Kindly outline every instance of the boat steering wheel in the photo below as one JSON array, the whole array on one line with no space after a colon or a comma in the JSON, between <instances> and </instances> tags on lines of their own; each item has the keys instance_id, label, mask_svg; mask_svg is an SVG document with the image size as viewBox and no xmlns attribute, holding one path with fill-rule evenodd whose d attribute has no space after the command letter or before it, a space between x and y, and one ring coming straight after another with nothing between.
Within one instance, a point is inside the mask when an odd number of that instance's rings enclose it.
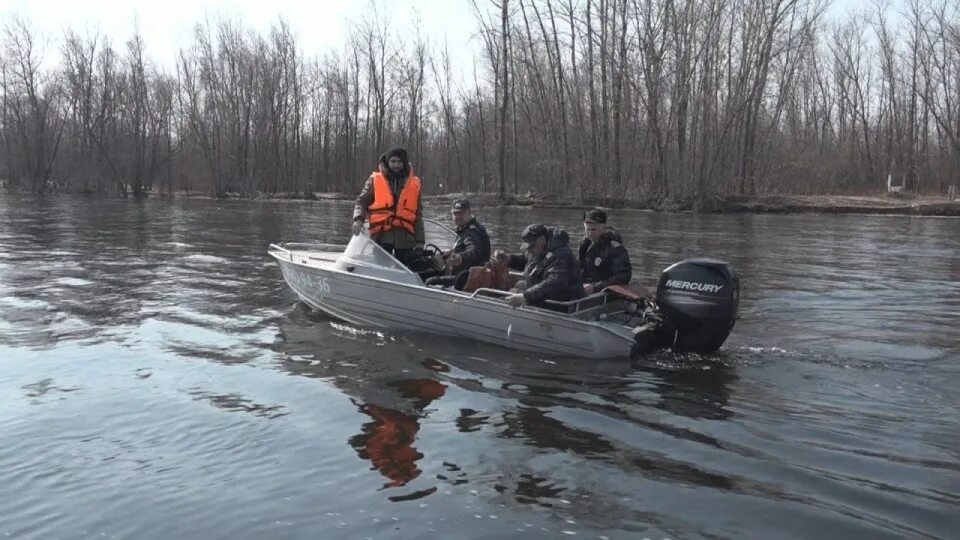
<instances>
[{"instance_id":1,"label":"boat steering wheel","mask_svg":"<svg viewBox=\"0 0 960 540\"><path fill-rule=\"evenodd\" d=\"M442 271L445 267L445 265L438 268L438 258L435 256L438 254L442 254L443 252L439 247L432 243L430 244L426 244L423 250L423 253L430 256L431 260L431 265L434 271Z\"/></svg>"}]
</instances>

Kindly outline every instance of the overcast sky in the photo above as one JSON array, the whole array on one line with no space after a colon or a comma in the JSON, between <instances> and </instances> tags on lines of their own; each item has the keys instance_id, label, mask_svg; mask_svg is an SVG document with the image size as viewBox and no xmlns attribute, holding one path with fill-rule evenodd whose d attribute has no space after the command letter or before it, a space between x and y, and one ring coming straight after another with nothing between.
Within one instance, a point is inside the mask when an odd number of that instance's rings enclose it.
<instances>
[{"instance_id":1,"label":"overcast sky","mask_svg":"<svg viewBox=\"0 0 960 540\"><path fill-rule=\"evenodd\" d=\"M0 17L6 18L15 13L25 17L55 47L59 47L64 29L71 27L80 32L89 29L98 29L111 38L116 48L121 48L132 34L135 20L139 23L149 57L162 66L173 68L178 50L193 43L193 27L207 16L214 20L223 15L240 18L246 25L265 33L281 17L285 18L297 36L307 58L318 56L328 51L341 48L347 37L349 22L359 20L369 12L367 0L80 0L65 1L45 0L0 0ZM418 13L424 35L431 41L440 45L447 39L461 70L472 69L470 65L479 46L475 33L474 16L468 0L387 0L385 11L400 31L412 33ZM59 55L48 46L48 55Z\"/></svg>"},{"instance_id":2,"label":"overcast sky","mask_svg":"<svg viewBox=\"0 0 960 540\"><path fill-rule=\"evenodd\" d=\"M139 23L149 57L165 68L173 68L178 51L192 43L194 25L208 16L213 20L222 15L240 18L246 25L265 33L280 16L285 17L298 37L306 57L310 58L341 47L346 39L350 21L356 21L368 13L369 0L10 0L0 0L0 16L4 19L15 13L25 17L48 40L47 55L56 59L64 29L71 27L80 32L91 29L98 29L111 38L116 48L121 48L132 33L135 19ZM416 13L420 16L422 30L431 42L441 44L447 40L454 55L453 60L461 78L472 79L473 62L481 47L476 31L476 23L469 0L386 0L386 10L391 21L401 31L412 31ZM864 0L834 0L830 14L842 13L852 8L867 7L871 3ZM902 4L902 0L894 0L893 5Z\"/></svg>"}]
</instances>

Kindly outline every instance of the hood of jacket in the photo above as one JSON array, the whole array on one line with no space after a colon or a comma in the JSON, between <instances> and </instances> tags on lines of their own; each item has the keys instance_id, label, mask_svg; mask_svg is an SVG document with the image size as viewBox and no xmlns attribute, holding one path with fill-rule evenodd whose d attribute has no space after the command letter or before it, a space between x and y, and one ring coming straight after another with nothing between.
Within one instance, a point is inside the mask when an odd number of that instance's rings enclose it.
<instances>
[{"instance_id":1,"label":"hood of jacket","mask_svg":"<svg viewBox=\"0 0 960 540\"><path fill-rule=\"evenodd\" d=\"M412 175L412 168L406 150L400 147L393 147L382 154L379 159L379 168L381 173L390 178L390 170L388 165L388 161L390 158L395 156L400 158L403 163L402 177L405 178Z\"/></svg>"},{"instance_id":2,"label":"hood of jacket","mask_svg":"<svg viewBox=\"0 0 960 540\"><path fill-rule=\"evenodd\" d=\"M612 242L623 243L622 237L620 233L611 227L606 230L601 236L598 243L604 244L608 244Z\"/></svg>"},{"instance_id":3,"label":"hood of jacket","mask_svg":"<svg viewBox=\"0 0 960 540\"><path fill-rule=\"evenodd\" d=\"M584 237L581 243L581 249L584 249L595 246L600 247L608 245L612 242L616 242L623 245L622 235L619 232L612 228L608 228L605 232L602 233L599 239L595 242L591 242L588 237Z\"/></svg>"},{"instance_id":4,"label":"hood of jacket","mask_svg":"<svg viewBox=\"0 0 960 540\"><path fill-rule=\"evenodd\" d=\"M559 228L552 228L550 231L550 238L547 247L548 251L553 251L560 248L569 247L569 236L566 231Z\"/></svg>"}]
</instances>

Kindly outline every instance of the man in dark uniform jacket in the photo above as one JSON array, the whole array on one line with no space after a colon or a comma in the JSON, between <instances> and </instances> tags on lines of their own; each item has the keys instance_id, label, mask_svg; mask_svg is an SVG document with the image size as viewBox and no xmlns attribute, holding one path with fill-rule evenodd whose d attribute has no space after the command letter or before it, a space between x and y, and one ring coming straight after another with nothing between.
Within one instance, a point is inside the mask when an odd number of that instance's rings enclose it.
<instances>
[{"instance_id":1,"label":"man in dark uniform jacket","mask_svg":"<svg viewBox=\"0 0 960 540\"><path fill-rule=\"evenodd\" d=\"M482 266L490 260L491 252L490 240L486 230L472 214L469 199L459 199L453 203L451 212L456 228L457 239L453 247L443 255L446 275L429 278L424 284L429 285L437 285L446 287L452 285L458 290L462 290L469 276L469 268L476 266Z\"/></svg>"},{"instance_id":2,"label":"man in dark uniform jacket","mask_svg":"<svg viewBox=\"0 0 960 540\"><path fill-rule=\"evenodd\" d=\"M452 275L456 275L474 266L481 266L490 260L491 252L490 241L486 230L472 214L469 199L460 199L454 202L451 212L456 227L457 239L452 249L445 256L446 267Z\"/></svg>"},{"instance_id":3,"label":"man in dark uniform jacket","mask_svg":"<svg viewBox=\"0 0 960 540\"><path fill-rule=\"evenodd\" d=\"M622 244L622 237L612 228L607 226L607 215L603 210L595 209L585 213L583 218L585 235L579 246L579 263L581 276L584 284L584 291L587 295L598 292L611 285L625 285L630 282L632 275L632 268L627 250Z\"/></svg>"},{"instance_id":4,"label":"man in dark uniform jacket","mask_svg":"<svg viewBox=\"0 0 960 540\"><path fill-rule=\"evenodd\" d=\"M546 300L559 301L569 301L584 297L584 289L578 272L576 259L569 245L569 236L565 231L556 228L550 229L541 224L535 224L527 227L522 235L523 242L521 246L525 253L512 255L501 252L496 253L497 260L508 263L511 268L524 271L524 279L506 300L513 307L524 305L543 306Z\"/></svg>"}]
</instances>

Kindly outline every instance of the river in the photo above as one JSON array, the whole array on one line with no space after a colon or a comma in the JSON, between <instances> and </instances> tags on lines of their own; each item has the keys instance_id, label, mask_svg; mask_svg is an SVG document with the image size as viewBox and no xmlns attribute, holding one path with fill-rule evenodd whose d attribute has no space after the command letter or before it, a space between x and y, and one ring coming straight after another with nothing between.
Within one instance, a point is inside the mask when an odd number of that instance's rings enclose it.
<instances>
[{"instance_id":1,"label":"river","mask_svg":"<svg viewBox=\"0 0 960 540\"><path fill-rule=\"evenodd\" d=\"M960 219L827 215L709 215L612 212L631 254L636 277L650 286L668 264L689 256L713 256L732 262L742 281L741 318L720 354L706 359L660 354L640 361L543 358L467 341L355 328L310 312L292 295L265 249L274 241L345 242L351 206L341 202L158 200L141 201L0 195L0 535L15 538L562 538L956 538L960 518ZM487 208L477 210L497 246L515 247L522 227L535 220L562 226L579 238L578 211Z\"/></svg>"}]
</instances>

